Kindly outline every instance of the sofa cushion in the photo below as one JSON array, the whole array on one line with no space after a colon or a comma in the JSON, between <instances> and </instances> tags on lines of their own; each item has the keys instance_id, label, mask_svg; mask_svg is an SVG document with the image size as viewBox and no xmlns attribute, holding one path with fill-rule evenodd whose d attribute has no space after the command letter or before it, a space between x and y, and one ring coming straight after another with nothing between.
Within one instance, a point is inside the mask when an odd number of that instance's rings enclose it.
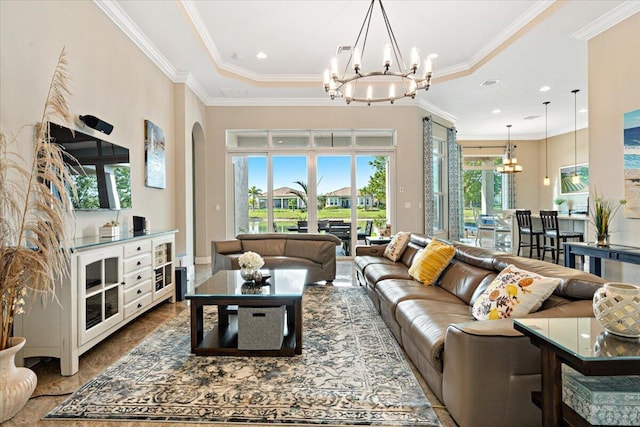
<instances>
[{"instance_id":1,"label":"sofa cushion","mask_svg":"<svg viewBox=\"0 0 640 427\"><path fill-rule=\"evenodd\" d=\"M411 276L425 285L430 285L434 284L442 272L449 264L455 253L455 249L453 246L440 241L434 238L423 250L416 255L411 266L408 271Z\"/></svg>"},{"instance_id":2,"label":"sofa cushion","mask_svg":"<svg viewBox=\"0 0 640 427\"><path fill-rule=\"evenodd\" d=\"M386 247L383 256L395 262L399 260L404 252L409 242L411 236L411 232L403 232L401 231L396 234L389 243Z\"/></svg>"},{"instance_id":3,"label":"sofa cushion","mask_svg":"<svg viewBox=\"0 0 640 427\"><path fill-rule=\"evenodd\" d=\"M372 265L377 264L381 264L392 265L394 261L392 261L387 258L380 256L358 256L354 258L354 263L357 271L363 272L366 268Z\"/></svg>"},{"instance_id":4,"label":"sofa cushion","mask_svg":"<svg viewBox=\"0 0 640 427\"><path fill-rule=\"evenodd\" d=\"M319 263L323 260L329 260L335 252L335 246L332 242L320 241L310 241L287 239L285 244L284 255L289 257L304 258Z\"/></svg>"},{"instance_id":5,"label":"sofa cushion","mask_svg":"<svg viewBox=\"0 0 640 427\"><path fill-rule=\"evenodd\" d=\"M396 307L396 319L404 334L410 337L412 341L432 367L439 372L443 372L443 358L444 344L447 327L451 324L465 322L473 320L470 307L464 303L444 302L439 300L413 299L400 302ZM438 287L432 287L435 291ZM439 290L445 293L447 291Z\"/></svg>"},{"instance_id":6,"label":"sofa cushion","mask_svg":"<svg viewBox=\"0 0 640 427\"><path fill-rule=\"evenodd\" d=\"M438 281L438 285L462 300L469 305L472 305L480 294L490 285L497 275L497 272L462 262L454 258L449 265L440 276Z\"/></svg>"},{"instance_id":7,"label":"sofa cushion","mask_svg":"<svg viewBox=\"0 0 640 427\"><path fill-rule=\"evenodd\" d=\"M503 318L524 316L538 309L560 283L560 279L547 277L518 268L514 265L510 265L502 271L476 301L473 306L473 316L479 320L494 320Z\"/></svg>"},{"instance_id":8,"label":"sofa cushion","mask_svg":"<svg viewBox=\"0 0 640 427\"><path fill-rule=\"evenodd\" d=\"M407 268L403 264L397 263L392 263L390 264L375 264L368 266L364 272L365 279L374 288L379 281L387 279L404 279L408 280L412 279L408 272Z\"/></svg>"},{"instance_id":9,"label":"sofa cushion","mask_svg":"<svg viewBox=\"0 0 640 427\"><path fill-rule=\"evenodd\" d=\"M511 255L498 255L495 260L507 264L512 264L520 268L534 272L544 276L562 279L560 285L554 290L554 294L563 297L567 297L573 299L592 299L594 292L598 289L605 283L604 279L577 269L572 269L568 268L548 262Z\"/></svg>"},{"instance_id":10,"label":"sofa cushion","mask_svg":"<svg viewBox=\"0 0 640 427\"><path fill-rule=\"evenodd\" d=\"M261 240L255 239L257 240L242 240L243 251L252 251L257 253L264 257L265 256L281 256L285 254L285 249L286 239L265 239Z\"/></svg>"},{"instance_id":11,"label":"sofa cushion","mask_svg":"<svg viewBox=\"0 0 640 427\"><path fill-rule=\"evenodd\" d=\"M460 299L448 292L436 286L424 286L420 283L414 280L392 279L386 279L377 283L376 290L380 296L391 304L396 305L402 301L410 299L424 299L461 304L462 302Z\"/></svg>"}]
</instances>

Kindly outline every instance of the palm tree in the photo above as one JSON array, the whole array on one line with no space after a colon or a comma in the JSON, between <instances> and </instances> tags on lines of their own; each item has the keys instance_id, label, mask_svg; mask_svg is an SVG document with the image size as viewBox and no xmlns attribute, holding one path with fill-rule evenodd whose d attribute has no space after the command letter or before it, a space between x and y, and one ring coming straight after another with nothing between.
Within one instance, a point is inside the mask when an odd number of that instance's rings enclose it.
<instances>
[{"instance_id":1,"label":"palm tree","mask_svg":"<svg viewBox=\"0 0 640 427\"><path fill-rule=\"evenodd\" d=\"M248 189L248 194L250 198L252 203L251 204L252 210L255 210L255 205L256 201L261 194L262 194L262 190L258 188L255 185Z\"/></svg>"},{"instance_id":2,"label":"palm tree","mask_svg":"<svg viewBox=\"0 0 640 427\"><path fill-rule=\"evenodd\" d=\"M306 183L301 181L295 181L294 183L298 185L303 189L301 190L290 189L290 193L291 193L297 196L302 202L305 208L306 207L308 206L307 199L308 187Z\"/></svg>"}]
</instances>

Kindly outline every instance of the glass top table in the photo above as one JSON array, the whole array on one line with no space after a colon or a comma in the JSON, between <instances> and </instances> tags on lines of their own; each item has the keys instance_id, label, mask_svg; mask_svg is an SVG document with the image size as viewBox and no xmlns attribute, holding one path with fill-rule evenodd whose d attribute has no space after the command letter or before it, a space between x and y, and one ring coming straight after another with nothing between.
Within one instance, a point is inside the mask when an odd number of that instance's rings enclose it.
<instances>
[{"instance_id":1,"label":"glass top table","mask_svg":"<svg viewBox=\"0 0 640 427\"><path fill-rule=\"evenodd\" d=\"M246 281L241 278L239 270L223 270L216 273L210 278L195 288L193 292L187 293L185 297L190 300L196 297L213 297L240 296L244 295L251 296L300 296L304 293L306 274L306 270L302 269L283 269L281 270L260 270L263 275L263 279L262 286L257 286Z\"/></svg>"},{"instance_id":2,"label":"glass top table","mask_svg":"<svg viewBox=\"0 0 640 427\"><path fill-rule=\"evenodd\" d=\"M542 391L533 393L532 399L542 410L542 426L570 425L575 426L590 425L562 400L562 379L561 364L566 364L582 374L592 376L607 376L640 375L640 340L615 336L605 331L595 318L524 318L514 320L514 328L529 338L532 344L540 348L542 364Z\"/></svg>"},{"instance_id":3,"label":"glass top table","mask_svg":"<svg viewBox=\"0 0 640 427\"><path fill-rule=\"evenodd\" d=\"M264 279L260 285L245 281L241 278L239 270L220 270L184 297L190 302L191 324L191 352L197 355L262 356L291 356L302 354L303 340L302 300L305 287L307 270L302 269L277 269L273 270L261 270ZM285 306L286 320L286 331L281 349L271 349L251 350L238 348L238 307L268 308ZM217 306L217 318L213 327L209 328L205 324L207 319L204 315L204 306Z\"/></svg>"}]
</instances>

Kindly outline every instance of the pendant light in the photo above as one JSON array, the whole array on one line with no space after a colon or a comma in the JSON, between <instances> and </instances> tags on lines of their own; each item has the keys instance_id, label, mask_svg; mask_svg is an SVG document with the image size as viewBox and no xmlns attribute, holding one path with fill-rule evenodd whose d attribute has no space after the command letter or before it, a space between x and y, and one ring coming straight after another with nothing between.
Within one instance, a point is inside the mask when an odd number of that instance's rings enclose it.
<instances>
[{"instance_id":1,"label":"pendant light","mask_svg":"<svg viewBox=\"0 0 640 427\"><path fill-rule=\"evenodd\" d=\"M522 165L517 164L517 158L513 156L513 149L516 147L511 144L510 139L510 129L513 125L506 125L508 132L508 143L507 143L505 155L502 160L502 165L496 168L497 172L505 174L510 174L519 173L523 171Z\"/></svg>"},{"instance_id":2,"label":"pendant light","mask_svg":"<svg viewBox=\"0 0 640 427\"><path fill-rule=\"evenodd\" d=\"M574 95L574 173L571 179L571 184L580 184L580 177L577 171L577 93L581 90L576 89L571 91Z\"/></svg>"},{"instance_id":3,"label":"pendant light","mask_svg":"<svg viewBox=\"0 0 640 427\"><path fill-rule=\"evenodd\" d=\"M550 179L548 171L548 105L551 101L547 101L542 103L545 105L545 156L546 174L543 181L543 185L545 186L549 186L550 184Z\"/></svg>"}]
</instances>

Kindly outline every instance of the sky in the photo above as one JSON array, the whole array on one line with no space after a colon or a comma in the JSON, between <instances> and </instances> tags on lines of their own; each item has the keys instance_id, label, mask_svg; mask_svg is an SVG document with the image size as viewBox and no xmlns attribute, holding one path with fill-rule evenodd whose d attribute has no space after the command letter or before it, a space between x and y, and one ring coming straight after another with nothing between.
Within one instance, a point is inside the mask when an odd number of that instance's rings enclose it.
<instances>
[{"instance_id":1,"label":"sky","mask_svg":"<svg viewBox=\"0 0 640 427\"><path fill-rule=\"evenodd\" d=\"M317 156L318 165L317 178L319 182L317 191L319 195L350 186L350 168L351 156ZM307 162L307 156L273 156L273 189L285 186L296 189L300 188L293 182L298 181L307 182L308 175L306 170ZM267 187L266 157L249 157L249 187L255 186L266 193ZM374 170L368 163L373 160L374 156L356 156L356 187L361 188L365 186Z\"/></svg>"}]
</instances>

